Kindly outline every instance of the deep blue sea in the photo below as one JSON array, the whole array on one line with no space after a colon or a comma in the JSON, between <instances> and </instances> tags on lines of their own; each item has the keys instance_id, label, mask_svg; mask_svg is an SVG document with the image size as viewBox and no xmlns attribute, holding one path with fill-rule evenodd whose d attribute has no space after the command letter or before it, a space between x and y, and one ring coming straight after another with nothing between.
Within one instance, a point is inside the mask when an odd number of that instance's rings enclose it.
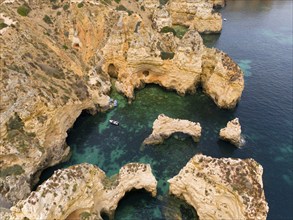
<instances>
[{"instance_id":1,"label":"deep blue sea","mask_svg":"<svg viewBox=\"0 0 293 220\"><path fill-rule=\"evenodd\" d=\"M177 174L190 158L199 152L214 157L253 158L263 166L264 170L263 178L265 194L270 209L268 216L269 220L288 219L293 219L293 165L292 126L292 49L293 45L292 32L292 1L280 0L227 0L227 7L221 11L223 16L227 21L223 22L223 30L221 35L204 36L205 44L210 47L216 47L228 53L241 67L245 73L245 88L239 105L233 110L221 110L207 97L200 90L197 94L180 97L175 92L167 91L155 85L148 85L143 89L136 92L136 100L129 105L124 97L112 90L111 97L118 99L118 107L106 113L99 113L94 116L83 114L79 117L74 126L69 132L67 142L72 148L72 157L68 162L46 170L42 176L42 180L51 175L54 170L74 164L85 162L96 164L110 176L118 172L120 167L129 162L142 162L151 164L154 174L158 181L158 195L155 199L143 191L130 192L120 202L116 212L115 219L119 220L146 219L175 219L175 215L182 215L183 219L194 219L196 214L190 207L183 202L168 195L168 187L167 180ZM200 142L195 144L190 137L177 134L167 140L164 144L152 147L142 148L141 143L151 133L152 123L160 113L177 118L200 122L203 128L202 136ZM239 117L246 143L244 147L239 149L218 139L218 132L227 122L235 117ZM108 124L109 119L119 120L122 126L116 127Z\"/></svg>"}]
</instances>

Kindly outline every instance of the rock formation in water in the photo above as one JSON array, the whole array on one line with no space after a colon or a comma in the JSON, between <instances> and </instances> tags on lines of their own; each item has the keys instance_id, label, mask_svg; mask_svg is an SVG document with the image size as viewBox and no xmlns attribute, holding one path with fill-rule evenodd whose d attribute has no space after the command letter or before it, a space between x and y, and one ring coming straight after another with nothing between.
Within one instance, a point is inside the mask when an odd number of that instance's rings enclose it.
<instances>
[{"instance_id":1,"label":"rock formation in water","mask_svg":"<svg viewBox=\"0 0 293 220\"><path fill-rule=\"evenodd\" d=\"M167 7L172 19L172 23L176 25L181 25L191 27L201 33L220 33L222 29L222 18L220 13L214 11L213 6L215 4L219 4L214 1L188 0L169 0Z\"/></svg>"},{"instance_id":2,"label":"rock formation in water","mask_svg":"<svg viewBox=\"0 0 293 220\"><path fill-rule=\"evenodd\" d=\"M170 184L169 192L174 195L187 201L186 202L194 207L200 219L266 219L268 211L268 205L265 199L262 180L262 176L263 170L262 166L252 159L238 159L224 158L218 159L202 155L195 155L180 172L179 174L168 181Z\"/></svg>"},{"instance_id":3,"label":"rock formation in water","mask_svg":"<svg viewBox=\"0 0 293 220\"><path fill-rule=\"evenodd\" d=\"M236 118L228 122L226 127L221 129L219 135L220 139L227 141L238 147L239 147L243 146L245 142L244 139L241 134L241 126L238 118Z\"/></svg>"},{"instance_id":4,"label":"rock formation in water","mask_svg":"<svg viewBox=\"0 0 293 220\"><path fill-rule=\"evenodd\" d=\"M124 166L120 169L119 173L111 177L107 177L103 171L94 165L86 164L75 165L63 170L59 170L55 171L54 175L41 185L39 186L37 190L31 193L27 199L20 201L8 210L0 212L1 219L37 219L84 219L85 215L91 219L101 219L101 213L105 213L112 217L119 202L125 193L133 189L144 189L152 194L152 196L156 196L156 192L157 182L152 173L150 165L135 163L131 163Z\"/></svg>"},{"instance_id":5,"label":"rock formation in water","mask_svg":"<svg viewBox=\"0 0 293 220\"><path fill-rule=\"evenodd\" d=\"M153 126L153 130L151 135L145 139L143 143L147 145L150 145L159 144L163 143L165 139L169 138L173 133L179 132L190 135L195 142L198 142L200 138L201 134L201 127L199 123L192 122L187 120L178 119L174 119L166 116L162 114L158 116L158 118L154 121Z\"/></svg>"},{"instance_id":6,"label":"rock formation in water","mask_svg":"<svg viewBox=\"0 0 293 220\"><path fill-rule=\"evenodd\" d=\"M168 89L176 90L178 94L195 93L197 86L202 85L203 90L212 98L219 107L224 108L231 108L235 107L241 96L244 86L243 74L241 70L228 55L216 49L210 49L205 47L201 38L197 31L191 29L185 33L182 39L175 37L173 31L168 29L164 31L167 33L159 33L148 27L144 26L144 21L137 15L128 16L122 13L116 26L113 30L107 43L102 50L102 54L104 61L102 68L105 72L109 72L110 75L117 78L116 88L131 100L134 99L134 88L142 88L144 84L153 83L158 84Z\"/></svg>"},{"instance_id":7,"label":"rock formation in water","mask_svg":"<svg viewBox=\"0 0 293 220\"><path fill-rule=\"evenodd\" d=\"M79 0L65 1L19 1L7 0L1 3L1 34L0 41L1 47L0 62L1 72L0 86L1 90L0 109L0 194L13 203L27 197L44 169L67 159L70 150L65 141L68 130L83 110L88 110L93 113L107 110L109 106L110 77L117 77L116 87L131 100L135 88L140 88L146 83L156 83L166 88L175 90L180 94L193 93L198 85L202 85L204 91L222 108L233 108L239 100L244 86L243 74L238 66L223 52L205 47L199 34L192 27L181 39L174 35L173 29L165 29L159 32L152 27L152 11L141 7L141 2L133 2L131 10L114 2L110 5L107 1L89 0L80 4ZM128 3L123 0L120 3Z\"/></svg>"}]
</instances>

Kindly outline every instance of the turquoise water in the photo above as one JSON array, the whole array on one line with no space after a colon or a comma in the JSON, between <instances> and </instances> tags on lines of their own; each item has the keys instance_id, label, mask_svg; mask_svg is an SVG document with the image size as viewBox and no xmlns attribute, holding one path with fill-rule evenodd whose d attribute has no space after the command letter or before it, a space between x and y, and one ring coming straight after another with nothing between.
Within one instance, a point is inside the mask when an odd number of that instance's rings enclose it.
<instances>
[{"instance_id":1,"label":"turquoise water","mask_svg":"<svg viewBox=\"0 0 293 220\"><path fill-rule=\"evenodd\" d=\"M223 17L228 19L224 24L222 34L205 37L206 46L214 46L228 53L241 67L245 73L245 89L240 103L235 110L221 110L207 97L199 91L196 95L179 96L174 92L167 91L155 85L149 85L142 90L136 92L136 99L130 106L122 96L113 91L111 96L119 101L118 107L106 113L99 113L94 116L83 114L79 117L74 126L69 132L67 141L72 149L72 157L68 162L49 169L44 172L42 179L50 176L55 169L83 162L89 162L97 165L109 175L117 173L120 167L129 162L139 162L150 163L154 173L159 183L157 197L153 198L148 194L140 191L129 193L119 204L116 214L114 219L169 219L176 214L182 214L184 219L193 219L196 214L185 204L169 196L167 180L177 174L192 156L198 152L215 157L253 158L263 166L264 170L263 178L266 197L270 208L268 219L293 219L293 181L292 108L292 1L228 0L226 9L222 10ZM190 137L179 134L174 135L163 144L158 146L143 148L141 143L151 132L152 123L161 112L171 117L186 119L193 121L200 122L203 128L201 140L198 144L194 143ZM239 116L246 144L242 149L238 149L225 142L218 140L219 129L225 126L227 121ZM110 118L117 120L122 124L118 128L107 123Z\"/></svg>"}]
</instances>

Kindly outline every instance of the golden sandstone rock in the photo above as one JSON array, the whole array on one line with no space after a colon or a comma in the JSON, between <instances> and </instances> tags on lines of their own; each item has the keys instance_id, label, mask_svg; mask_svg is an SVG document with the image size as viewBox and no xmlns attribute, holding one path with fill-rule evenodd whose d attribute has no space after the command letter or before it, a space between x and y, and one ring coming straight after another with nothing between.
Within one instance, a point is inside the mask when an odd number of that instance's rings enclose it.
<instances>
[{"instance_id":1,"label":"golden sandstone rock","mask_svg":"<svg viewBox=\"0 0 293 220\"><path fill-rule=\"evenodd\" d=\"M158 116L158 118L154 121L153 126L153 130L151 135L145 139L143 143L148 145L159 144L163 143L164 140L168 138L174 133L179 132L190 135L195 142L198 142L201 135L201 127L199 123L192 122L187 120L178 119L174 119L166 116L162 114Z\"/></svg>"},{"instance_id":2,"label":"golden sandstone rock","mask_svg":"<svg viewBox=\"0 0 293 220\"><path fill-rule=\"evenodd\" d=\"M227 123L227 125L225 128L221 129L219 135L220 139L227 141L238 147L240 147L244 145L245 141L241 134L241 126L238 118L235 118Z\"/></svg>"},{"instance_id":3,"label":"golden sandstone rock","mask_svg":"<svg viewBox=\"0 0 293 220\"><path fill-rule=\"evenodd\" d=\"M180 39L171 32L162 33L152 28L151 11L137 7L132 13L115 9L116 7L94 0L84 1L83 7L78 7L77 3L58 2L60 7L56 8L53 3L45 0L26 1L30 8L28 16L21 16L16 10L23 4L19 1L6 1L1 4L1 15L14 21L1 33L0 40L1 49L0 58L1 76L0 83L1 94L0 108L0 194L15 204L19 200L27 198L32 187L37 183L40 173L45 169L67 159L70 150L65 141L69 129L83 110L87 110L93 113L107 110L109 101L108 95L111 88L110 77L117 77L116 88L132 101L134 89L142 87L146 83L156 83L168 89L176 90L179 94L194 93L197 86L202 85L203 89L215 102L220 108L234 108L240 99L244 86L243 74L239 67L223 52L205 47L195 25L191 25L187 33ZM203 1L200 13L206 14L201 10L207 10L207 20L211 14L211 10Z\"/></svg>"},{"instance_id":4,"label":"golden sandstone rock","mask_svg":"<svg viewBox=\"0 0 293 220\"><path fill-rule=\"evenodd\" d=\"M26 218L31 219L81 219L85 215L89 216L93 219L101 219L101 213L105 213L112 217L119 202L125 193L133 189L144 189L152 194L152 196L156 196L156 192L157 182L152 173L150 165L146 164L131 163L124 166L120 169L119 173L111 177L107 177L103 171L94 165L87 164L83 164L72 166L66 169L55 171L54 175L41 185L24 200L20 201L8 211L2 211L0 214L1 219L13 219L17 220Z\"/></svg>"},{"instance_id":5,"label":"golden sandstone rock","mask_svg":"<svg viewBox=\"0 0 293 220\"><path fill-rule=\"evenodd\" d=\"M268 212L268 205L265 200L265 196L263 188L262 176L263 170L262 166L252 159L240 159L222 158L218 159L202 155L195 155L177 175L168 181L170 184L169 192L174 195L185 200L186 202L194 207L200 219L237 219L241 220L248 219L254 219L265 220Z\"/></svg>"}]
</instances>

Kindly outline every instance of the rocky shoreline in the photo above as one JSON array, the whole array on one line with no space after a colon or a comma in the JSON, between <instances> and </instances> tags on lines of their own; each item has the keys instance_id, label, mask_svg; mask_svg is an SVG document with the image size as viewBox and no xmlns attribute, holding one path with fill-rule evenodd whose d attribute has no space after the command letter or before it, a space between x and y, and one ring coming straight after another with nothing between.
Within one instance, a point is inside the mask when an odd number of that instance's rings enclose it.
<instances>
[{"instance_id":1,"label":"rocky shoreline","mask_svg":"<svg viewBox=\"0 0 293 220\"><path fill-rule=\"evenodd\" d=\"M48 206L56 197L42 199L42 194L30 191L38 181L40 173L45 169L68 159L70 148L66 143L67 131L71 127L82 111L86 110L94 114L109 109L109 93L111 89L111 77L116 79L115 88L128 98L130 103L134 98L134 90L140 88L149 83L154 83L183 95L187 93L195 93L198 86L221 108L234 108L240 100L244 86L243 73L237 64L226 54L218 49L204 47L200 33L220 32L222 28L221 15L212 8L225 5L224 0L194 1L181 1L171 0L163 6L157 0L147 0L130 5L123 0L118 4L113 1L110 5L105 1L92 0L63 2L33 1L11 1L1 2L1 17L5 16L10 23L3 28L0 34L1 53L0 58L1 71L0 130L0 194L4 201L14 205L10 211L0 212L0 216L7 216L14 219L27 217L31 219L44 218L65 218L77 210L64 207L72 201L70 197L67 201L60 201L62 210L55 205ZM124 166L118 176L126 175L122 196L132 188L145 188L155 195L156 182L151 173L149 165L137 165L139 170L147 170L148 175L144 174L138 182L130 183ZM92 165L82 164L55 173L79 172L80 176L73 180L86 185L96 177L103 187L102 179L106 178L104 172ZM99 218L102 210L112 215L119 200L114 200L111 208L89 196L88 206L83 209ZM60 187L61 192L67 193L62 189L68 184L70 189L75 186L65 180L61 185L51 184L53 188ZM48 191L48 185L51 180L58 177L53 176L39 187L40 191ZM105 200L113 199L113 194L107 195L96 189L94 193L102 193ZM176 31L175 25L179 25L183 32ZM31 204L32 198L39 198L38 202ZM82 210L72 214L80 217ZM89 177L88 171L96 173ZM144 183L148 178L154 181Z\"/></svg>"}]
</instances>

